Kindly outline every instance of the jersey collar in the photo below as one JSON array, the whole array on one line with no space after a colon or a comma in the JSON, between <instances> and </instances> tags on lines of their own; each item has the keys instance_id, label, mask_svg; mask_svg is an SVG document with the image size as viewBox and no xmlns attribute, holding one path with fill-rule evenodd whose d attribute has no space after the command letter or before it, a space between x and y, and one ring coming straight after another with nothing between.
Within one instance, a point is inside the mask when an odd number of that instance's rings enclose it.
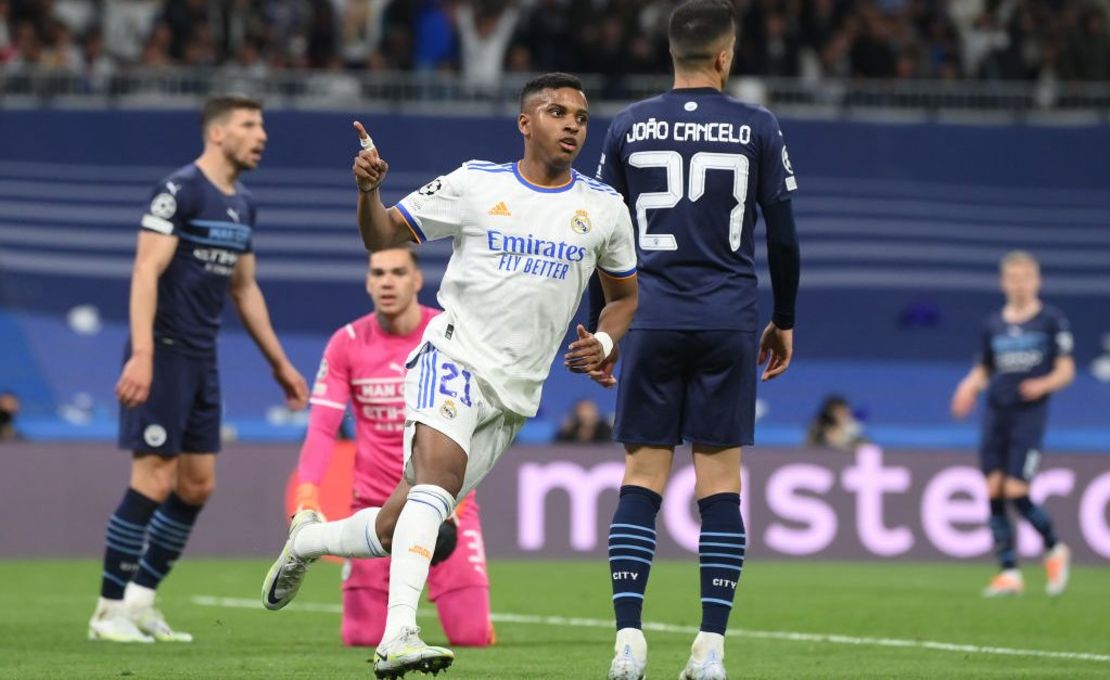
<instances>
[{"instance_id":1,"label":"jersey collar","mask_svg":"<svg viewBox=\"0 0 1110 680\"><path fill-rule=\"evenodd\" d=\"M523 185L534 191L542 193L562 193L572 188L578 177L577 173L572 167L571 172L571 177L565 184L557 186L550 186L534 184L525 178L519 170L519 161L512 164L513 173L517 180Z\"/></svg>"}]
</instances>

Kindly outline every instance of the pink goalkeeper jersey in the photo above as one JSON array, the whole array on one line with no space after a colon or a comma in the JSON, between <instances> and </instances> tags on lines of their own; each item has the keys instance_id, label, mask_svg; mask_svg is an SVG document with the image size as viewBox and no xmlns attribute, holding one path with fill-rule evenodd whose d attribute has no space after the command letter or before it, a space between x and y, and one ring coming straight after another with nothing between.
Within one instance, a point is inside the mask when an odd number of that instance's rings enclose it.
<instances>
[{"instance_id":1,"label":"pink goalkeeper jersey","mask_svg":"<svg viewBox=\"0 0 1110 680\"><path fill-rule=\"evenodd\" d=\"M441 311L421 306L422 318L420 324L409 334L401 336L387 333L381 329L375 314L362 317L336 331L328 343L317 374L310 401L312 405L308 430L301 452L298 470L300 481L320 484L335 444L336 435L348 403L352 403L356 426L356 454L354 474L354 498L361 504L379 505L387 499L401 478L402 468L405 407L402 390L405 373L404 363L408 355L420 342L428 322Z\"/></svg>"}]
</instances>

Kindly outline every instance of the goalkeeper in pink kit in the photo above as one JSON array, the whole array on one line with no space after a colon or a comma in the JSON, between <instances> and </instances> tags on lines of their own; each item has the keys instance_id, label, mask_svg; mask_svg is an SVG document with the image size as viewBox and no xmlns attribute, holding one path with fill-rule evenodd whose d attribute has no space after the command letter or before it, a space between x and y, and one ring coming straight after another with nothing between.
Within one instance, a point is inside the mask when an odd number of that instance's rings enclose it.
<instances>
[{"instance_id":1,"label":"goalkeeper in pink kit","mask_svg":"<svg viewBox=\"0 0 1110 680\"><path fill-rule=\"evenodd\" d=\"M298 467L297 507L320 510L319 488L335 445L336 435L348 403L352 403L356 424L357 452L355 457L352 513L368 507L381 507L402 480L405 405L402 391L405 374L405 359L421 340L428 322L440 311L419 305L416 295L423 283L414 252L405 247L374 252L366 284L376 311L338 329L328 342L312 391L310 420ZM490 618L489 587L478 507L473 491L458 505L452 517L441 528L429 576L429 598L435 602L444 631L453 646L487 646L494 641ZM342 635L346 645L376 646L382 639L387 613L390 559L352 559L344 577Z\"/></svg>"}]
</instances>

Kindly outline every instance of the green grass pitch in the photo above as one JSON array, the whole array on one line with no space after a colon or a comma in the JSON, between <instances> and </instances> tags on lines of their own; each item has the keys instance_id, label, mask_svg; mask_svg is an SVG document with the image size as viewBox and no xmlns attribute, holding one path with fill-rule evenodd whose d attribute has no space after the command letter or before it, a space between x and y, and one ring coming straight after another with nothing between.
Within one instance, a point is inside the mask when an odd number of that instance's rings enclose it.
<instances>
[{"instance_id":1,"label":"green grass pitch","mask_svg":"<svg viewBox=\"0 0 1110 680\"><path fill-rule=\"evenodd\" d=\"M1043 595L1043 577L1032 563L1026 566L1027 592L1022 598L986 601L977 595L991 571L990 564L956 564L765 562L752 560L746 569L732 617L726 660L730 678L1110 678L1110 568L1076 568L1069 593L1055 601ZM0 562L0 678L117 678L164 680L175 678L370 678L369 650L344 648L338 638L339 567L331 564L315 565L297 601L287 610L269 613L256 604L266 561L185 559L161 588L160 603L171 623L197 636L193 645L122 646L85 641L86 622L94 604L100 566L92 560ZM447 679L603 679L611 656L612 634L609 583L604 562L496 561L491 564L493 610L507 616L497 624L498 644L491 649L460 649ZM675 679L684 662L699 618L696 564L692 562L659 562L651 573L645 620L665 625L647 632L650 650L648 679ZM421 618L429 643L443 643L443 636L433 618Z\"/></svg>"}]
</instances>

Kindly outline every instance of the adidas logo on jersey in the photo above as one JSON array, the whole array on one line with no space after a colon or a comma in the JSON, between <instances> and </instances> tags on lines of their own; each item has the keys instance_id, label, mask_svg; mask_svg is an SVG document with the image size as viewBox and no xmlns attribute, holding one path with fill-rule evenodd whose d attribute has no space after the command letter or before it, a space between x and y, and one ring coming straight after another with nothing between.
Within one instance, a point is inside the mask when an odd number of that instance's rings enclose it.
<instances>
[{"instance_id":1,"label":"adidas logo on jersey","mask_svg":"<svg viewBox=\"0 0 1110 680\"><path fill-rule=\"evenodd\" d=\"M508 217L512 215L506 204L503 202L499 202L488 211L488 214L494 216L503 216Z\"/></svg>"}]
</instances>

